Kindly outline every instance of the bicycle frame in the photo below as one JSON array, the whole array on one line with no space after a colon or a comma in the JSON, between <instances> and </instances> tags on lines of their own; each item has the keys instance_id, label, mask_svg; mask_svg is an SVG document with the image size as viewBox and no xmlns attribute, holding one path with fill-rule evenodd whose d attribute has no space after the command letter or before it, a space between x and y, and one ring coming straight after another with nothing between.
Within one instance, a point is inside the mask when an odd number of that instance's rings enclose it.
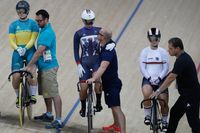
<instances>
[{"instance_id":1,"label":"bicycle frame","mask_svg":"<svg viewBox=\"0 0 200 133\"><path fill-rule=\"evenodd\" d=\"M153 98L151 99L146 99L141 102L141 108L143 108L143 103L146 101L151 101L152 105L151 112L151 117L150 130L153 130L153 133L158 133L160 129L161 132L161 115L159 109L158 101L160 101L164 103L164 106L166 106L166 104L164 100L162 99L157 98Z\"/></svg>"},{"instance_id":2,"label":"bicycle frame","mask_svg":"<svg viewBox=\"0 0 200 133\"><path fill-rule=\"evenodd\" d=\"M29 91L28 88L29 87L28 83L27 79L28 81L28 77L29 75L32 79L33 77L33 76L30 72L23 70L16 70L18 71L14 71L8 76L8 80L11 81L10 79L13 74L18 73L20 74L20 78L19 91L19 110L20 116L19 114L20 123L20 127L22 127L24 123L24 113L26 106L27 108L27 113L30 120L31 118L31 114L33 114L29 111L32 111L30 105Z\"/></svg>"}]
</instances>

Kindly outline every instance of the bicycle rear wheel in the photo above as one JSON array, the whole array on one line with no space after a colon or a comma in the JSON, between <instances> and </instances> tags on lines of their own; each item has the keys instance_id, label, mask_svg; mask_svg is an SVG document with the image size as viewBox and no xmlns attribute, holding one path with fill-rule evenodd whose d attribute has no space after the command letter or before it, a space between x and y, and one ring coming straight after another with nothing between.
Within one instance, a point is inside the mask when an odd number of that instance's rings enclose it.
<instances>
[{"instance_id":1,"label":"bicycle rear wheel","mask_svg":"<svg viewBox=\"0 0 200 133\"><path fill-rule=\"evenodd\" d=\"M92 102L92 94L89 94L88 97L88 110L87 114L88 124L88 133L91 133L91 131L93 127L93 114L92 107L93 109Z\"/></svg>"},{"instance_id":2,"label":"bicycle rear wheel","mask_svg":"<svg viewBox=\"0 0 200 133\"><path fill-rule=\"evenodd\" d=\"M24 104L24 87L22 83L20 83L19 88L19 113L20 127L22 127L24 123L24 113L25 109Z\"/></svg>"}]
</instances>

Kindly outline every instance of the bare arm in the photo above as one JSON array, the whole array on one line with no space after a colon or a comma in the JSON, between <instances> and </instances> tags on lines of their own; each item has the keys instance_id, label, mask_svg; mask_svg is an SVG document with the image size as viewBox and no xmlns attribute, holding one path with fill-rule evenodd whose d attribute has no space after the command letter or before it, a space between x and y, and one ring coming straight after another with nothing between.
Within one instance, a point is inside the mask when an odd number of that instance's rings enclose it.
<instances>
[{"instance_id":1,"label":"bare arm","mask_svg":"<svg viewBox=\"0 0 200 133\"><path fill-rule=\"evenodd\" d=\"M178 74L170 73L162 84L159 88L158 92L159 90L159 94L160 93L164 91L165 89L169 87L172 82L176 79L177 75Z\"/></svg>"},{"instance_id":2,"label":"bare arm","mask_svg":"<svg viewBox=\"0 0 200 133\"><path fill-rule=\"evenodd\" d=\"M40 56L42 55L46 48L46 46L39 46L39 47L35 53L34 54L31 60L28 64L27 67L30 67L35 64Z\"/></svg>"},{"instance_id":3,"label":"bare arm","mask_svg":"<svg viewBox=\"0 0 200 133\"><path fill-rule=\"evenodd\" d=\"M165 89L169 87L172 82L176 79L177 75L178 74L170 73L162 84L159 88L159 90L158 88L155 92L154 91L150 97L151 98L157 97L158 95L162 93Z\"/></svg>"},{"instance_id":4,"label":"bare arm","mask_svg":"<svg viewBox=\"0 0 200 133\"><path fill-rule=\"evenodd\" d=\"M89 79L85 82L90 83L91 83L95 81L101 77L109 65L111 63L108 61L102 61L100 65L100 66L97 71L93 76L93 77Z\"/></svg>"},{"instance_id":5,"label":"bare arm","mask_svg":"<svg viewBox=\"0 0 200 133\"><path fill-rule=\"evenodd\" d=\"M96 80L100 78L103 74L109 65L111 63L107 61L102 61L100 66L95 74L94 73L93 79Z\"/></svg>"}]
</instances>

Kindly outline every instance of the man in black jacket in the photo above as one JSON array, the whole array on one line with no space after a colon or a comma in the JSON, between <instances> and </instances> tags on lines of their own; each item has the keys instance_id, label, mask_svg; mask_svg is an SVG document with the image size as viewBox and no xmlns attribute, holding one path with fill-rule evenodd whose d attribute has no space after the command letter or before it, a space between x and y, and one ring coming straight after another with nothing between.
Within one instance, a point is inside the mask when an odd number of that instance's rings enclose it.
<instances>
[{"instance_id":1,"label":"man in black jacket","mask_svg":"<svg viewBox=\"0 0 200 133\"><path fill-rule=\"evenodd\" d=\"M168 41L169 47L168 45L169 50L168 50L170 55L172 56L176 56L176 60L174 64L174 68L173 69L164 82L157 91L153 93L151 97L156 97L162 92L176 79L177 84L177 88L180 95L178 99L171 109L170 114L169 124L167 133L175 133L179 121L185 113L189 124L191 128L193 133L200 133L200 128L199 111L200 91L200 84L199 84L196 70L195 65L191 57L184 51L184 47L181 39L179 38L172 38Z\"/></svg>"}]
</instances>

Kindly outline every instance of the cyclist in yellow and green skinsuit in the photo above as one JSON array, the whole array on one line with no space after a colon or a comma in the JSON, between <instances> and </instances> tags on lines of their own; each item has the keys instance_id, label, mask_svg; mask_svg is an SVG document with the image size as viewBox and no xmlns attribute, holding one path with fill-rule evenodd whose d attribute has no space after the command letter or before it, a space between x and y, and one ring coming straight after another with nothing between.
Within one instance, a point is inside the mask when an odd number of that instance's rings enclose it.
<instances>
[{"instance_id":1,"label":"cyclist in yellow and green skinsuit","mask_svg":"<svg viewBox=\"0 0 200 133\"><path fill-rule=\"evenodd\" d=\"M18 70L22 68L23 68L23 60L27 60L27 64L31 59L35 51L35 47L34 44L38 34L39 30L39 28L37 24L34 20L28 18L28 15L30 7L28 2L23 0L22 0L18 2L16 6L16 11L19 17L19 19L11 23L9 27L9 40L12 48L14 49L12 57L12 61L11 70L14 71ZM30 88L29 92L31 97L30 102L33 104L35 104L37 100L36 100L37 82L34 77L34 79L29 79ZM16 104L17 108L19 103L18 99L19 85L20 79L20 75L19 73L15 73L13 76L12 84L17 96ZM30 72L34 75L36 75L36 66L33 67L35 67L34 71Z\"/></svg>"}]
</instances>

